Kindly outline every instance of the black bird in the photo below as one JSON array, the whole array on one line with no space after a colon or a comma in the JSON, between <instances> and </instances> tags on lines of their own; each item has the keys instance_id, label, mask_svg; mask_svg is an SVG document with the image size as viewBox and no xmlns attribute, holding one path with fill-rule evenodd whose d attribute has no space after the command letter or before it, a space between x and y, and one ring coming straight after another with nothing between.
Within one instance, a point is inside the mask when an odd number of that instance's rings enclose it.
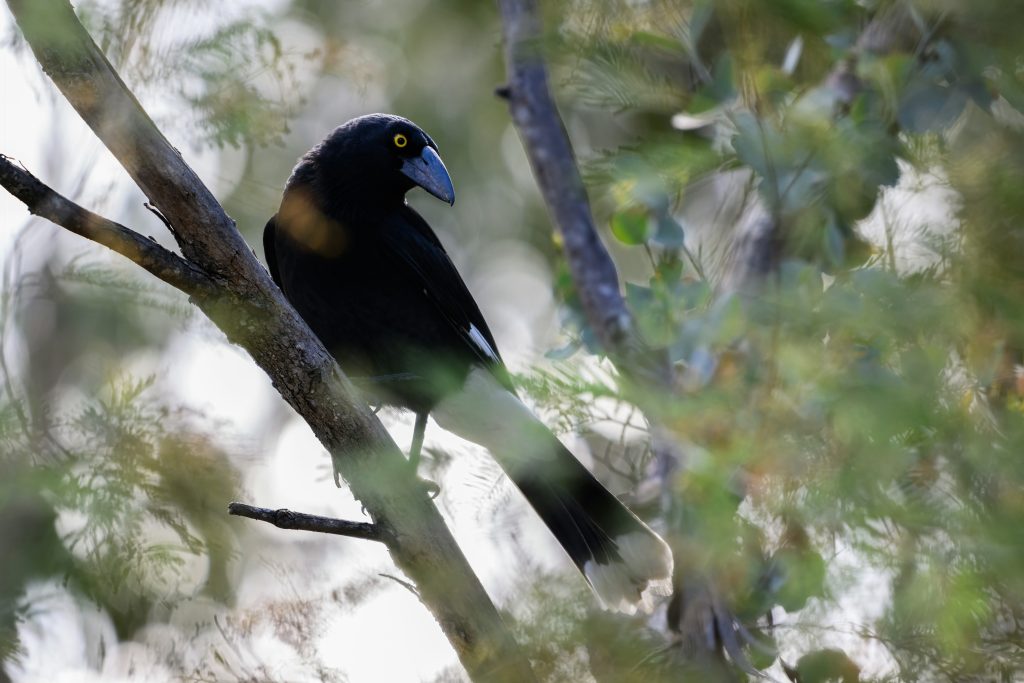
<instances>
[{"instance_id":1,"label":"black bird","mask_svg":"<svg viewBox=\"0 0 1024 683\"><path fill-rule=\"evenodd\" d=\"M374 114L347 121L301 158L289 178L278 213L268 221L262 239L273 279L350 377L367 379L375 401L412 410L418 416L410 459L417 458L428 413L443 428L488 448L565 549L606 607L633 613L649 583L666 581L671 576L672 556L666 544L596 480L517 397L491 333L477 305L433 230L405 201L407 191L417 186L452 205L454 188L433 140L410 121L393 115Z\"/></svg>"}]
</instances>

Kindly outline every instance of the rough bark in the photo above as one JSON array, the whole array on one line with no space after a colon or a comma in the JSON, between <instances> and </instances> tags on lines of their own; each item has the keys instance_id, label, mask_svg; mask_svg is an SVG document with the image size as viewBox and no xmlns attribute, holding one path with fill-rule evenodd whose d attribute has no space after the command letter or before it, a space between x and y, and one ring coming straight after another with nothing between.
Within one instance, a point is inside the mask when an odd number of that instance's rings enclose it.
<instances>
[{"instance_id":1,"label":"rough bark","mask_svg":"<svg viewBox=\"0 0 1024 683\"><path fill-rule=\"evenodd\" d=\"M50 198L29 207L74 232L111 246L149 270L174 264L204 282L204 287L188 292L196 304L269 375L280 394L308 424L333 457L336 466L366 510L397 566L416 584L418 595L439 623L473 680L533 681L532 672L423 487L413 478L402 454L327 351L277 289L216 199L159 131L77 19L66 0L9 0L8 4L42 68L166 219L182 252L179 264L164 253L147 266L142 255L158 253L151 249L133 250L146 240L111 222L97 222L80 211L60 212L75 205ZM27 180L7 173L4 184L13 192ZM164 281L179 279L174 273L165 273Z\"/></svg>"}]
</instances>

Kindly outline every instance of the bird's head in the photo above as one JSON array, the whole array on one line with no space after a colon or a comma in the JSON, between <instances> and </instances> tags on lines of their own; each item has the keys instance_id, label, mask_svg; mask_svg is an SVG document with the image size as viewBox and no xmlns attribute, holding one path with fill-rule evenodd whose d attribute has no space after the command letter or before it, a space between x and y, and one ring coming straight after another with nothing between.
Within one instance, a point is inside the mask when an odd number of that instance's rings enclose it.
<instances>
[{"instance_id":1,"label":"bird's head","mask_svg":"<svg viewBox=\"0 0 1024 683\"><path fill-rule=\"evenodd\" d=\"M350 190L359 190L366 199L376 196L382 199L400 199L409 189L419 186L434 196L450 204L454 204L454 188L450 177L438 153L436 144L426 133L408 119L389 114L371 114L350 120L336 129L309 154L315 158L319 173L326 178L333 178L348 186Z\"/></svg>"}]
</instances>

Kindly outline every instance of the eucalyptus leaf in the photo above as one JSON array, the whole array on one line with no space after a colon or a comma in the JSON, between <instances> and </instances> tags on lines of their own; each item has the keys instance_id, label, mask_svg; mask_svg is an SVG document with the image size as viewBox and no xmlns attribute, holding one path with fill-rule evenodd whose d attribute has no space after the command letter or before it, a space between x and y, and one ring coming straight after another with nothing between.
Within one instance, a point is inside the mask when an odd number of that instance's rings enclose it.
<instances>
[{"instance_id":1,"label":"eucalyptus leaf","mask_svg":"<svg viewBox=\"0 0 1024 683\"><path fill-rule=\"evenodd\" d=\"M632 246L641 245L647 241L651 232L648 212L645 208L633 206L622 210L614 214L611 220L611 230L614 236L622 243Z\"/></svg>"}]
</instances>

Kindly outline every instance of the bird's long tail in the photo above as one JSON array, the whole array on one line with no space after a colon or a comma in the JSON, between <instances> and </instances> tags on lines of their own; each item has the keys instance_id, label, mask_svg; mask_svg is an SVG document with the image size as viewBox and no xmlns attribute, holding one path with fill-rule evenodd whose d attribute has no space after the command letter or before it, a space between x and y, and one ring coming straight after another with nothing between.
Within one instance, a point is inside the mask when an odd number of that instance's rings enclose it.
<instances>
[{"instance_id":1,"label":"bird's long tail","mask_svg":"<svg viewBox=\"0 0 1024 683\"><path fill-rule=\"evenodd\" d=\"M462 391L443 400L431 413L441 427L488 448L542 519L586 578L605 608L632 613L654 592L668 585L672 572L672 555L666 543L596 480L593 476L550 432L515 395L507 390L484 368L472 370Z\"/></svg>"}]
</instances>

